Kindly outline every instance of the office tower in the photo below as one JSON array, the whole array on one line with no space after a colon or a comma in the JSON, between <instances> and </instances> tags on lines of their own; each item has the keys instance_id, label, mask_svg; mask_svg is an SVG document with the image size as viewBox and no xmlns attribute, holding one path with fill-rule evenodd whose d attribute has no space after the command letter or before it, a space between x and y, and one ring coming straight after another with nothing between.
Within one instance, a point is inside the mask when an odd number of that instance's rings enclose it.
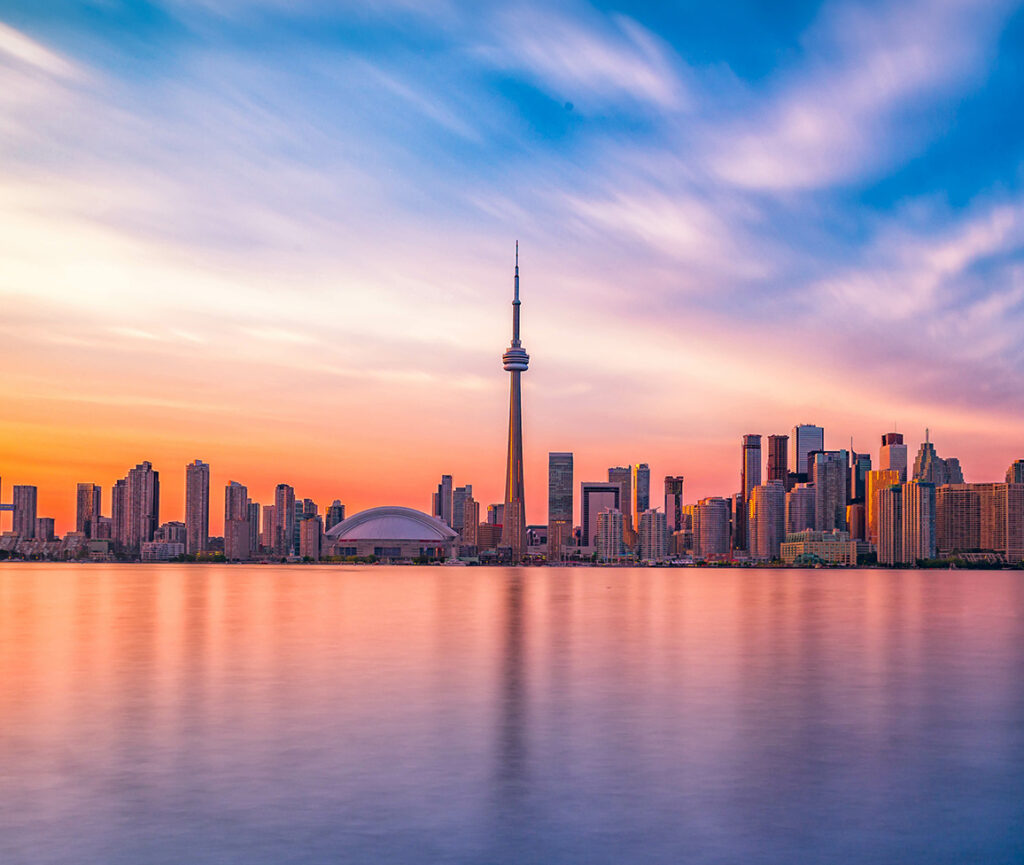
<instances>
[{"instance_id":1,"label":"office tower","mask_svg":"<svg viewBox=\"0 0 1024 865\"><path fill-rule=\"evenodd\" d=\"M265 552L273 552L276 541L276 509L274 505L268 505L262 508L262 529L260 537L260 545Z\"/></svg>"},{"instance_id":2,"label":"office tower","mask_svg":"<svg viewBox=\"0 0 1024 865\"><path fill-rule=\"evenodd\" d=\"M670 533L670 551L672 555L682 555L694 549L694 513L697 505L683 505L679 517L679 528Z\"/></svg>"},{"instance_id":3,"label":"office tower","mask_svg":"<svg viewBox=\"0 0 1024 865\"><path fill-rule=\"evenodd\" d=\"M982 484L957 484L940 486L936 490L936 547L938 555L945 556L959 552L968 552L984 549L981 537L981 500L985 489L996 485Z\"/></svg>"},{"instance_id":4,"label":"office tower","mask_svg":"<svg viewBox=\"0 0 1024 865\"><path fill-rule=\"evenodd\" d=\"M865 481L866 529L866 540L873 544L878 544L878 507L877 496L880 490L902 483L900 470L896 468L867 471Z\"/></svg>"},{"instance_id":5,"label":"office tower","mask_svg":"<svg viewBox=\"0 0 1024 865\"><path fill-rule=\"evenodd\" d=\"M529 356L521 346L520 337L520 315L518 245L517 241L514 283L512 338L510 346L503 356L504 369L510 373L510 400L507 466L505 481L505 506L503 516L501 546L508 548L512 562L520 562L526 551L525 528L526 524L523 470L523 452L521 386L521 374L528 369Z\"/></svg>"},{"instance_id":6,"label":"office tower","mask_svg":"<svg viewBox=\"0 0 1024 865\"><path fill-rule=\"evenodd\" d=\"M55 539L55 522L53 518L43 517L36 518L35 533L35 538L42 541L51 542Z\"/></svg>"},{"instance_id":7,"label":"office tower","mask_svg":"<svg viewBox=\"0 0 1024 865\"><path fill-rule=\"evenodd\" d=\"M750 555L763 559L774 560L779 558L780 545L785 540L786 526L786 495L785 485L782 480L772 480L753 488L748 508L748 525L750 544Z\"/></svg>"},{"instance_id":8,"label":"office tower","mask_svg":"<svg viewBox=\"0 0 1024 865\"><path fill-rule=\"evenodd\" d=\"M186 535L186 553L192 555L208 549L209 529L209 491L210 469L208 464L197 459L186 466L186 502L185 513Z\"/></svg>"},{"instance_id":9,"label":"office tower","mask_svg":"<svg viewBox=\"0 0 1024 865\"><path fill-rule=\"evenodd\" d=\"M433 496L433 515L448 525L452 526L453 514L453 480L451 475L442 475L441 482Z\"/></svg>"},{"instance_id":10,"label":"office tower","mask_svg":"<svg viewBox=\"0 0 1024 865\"><path fill-rule=\"evenodd\" d=\"M694 537L694 553L706 559L716 557L724 557L729 553L731 541L729 527L731 513L729 501L721 497L708 497L699 501L695 506L693 527Z\"/></svg>"},{"instance_id":11,"label":"office tower","mask_svg":"<svg viewBox=\"0 0 1024 865\"><path fill-rule=\"evenodd\" d=\"M569 452L549 452L548 473L548 560L561 561L564 555L564 548L570 544L573 524L573 481L574 475L573 454Z\"/></svg>"},{"instance_id":12,"label":"office tower","mask_svg":"<svg viewBox=\"0 0 1024 865\"><path fill-rule=\"evenodd\" d=\"M793 446L791 459L794 473L805 476L800 480L805 480L810 471L808 457L812 452L824 450L824 428L814 425L801 424L794 427L791 436Z\"/></svg>"},{"instance_id":13,"label":"office tower","mask_svg":"<svg viewBox=\"0 0 1024 865\"><path fill-rule=\"evenodd\" d=\"M847 506L847 521L848 533L851 539L858 540L866 540L866 508L864 502L855 502Z\"/></svg>"},{"instance_id":14,"label":"office tower","mask_svg":"<svg viewBox=\"0 0 1024 865\"><path fill-rule=\"evenodd\" d=\"M643 561L660 561L665 559L669 556L667 522L666 515L659 510L646 509L640 513L638 521L638 536L639 558Z\"/></svg>"},{"instance_id":15,"label":"office tower","mask_svg":"<svg viewBox=\"0 0 1024 865\"><path fill-rule=\"evenodd\" d=\"M321 543L323 531L323 521L319 515L304 512L303 518L300 523L299 540L298 548L300 557L319 562L321 555Z\"/></svg>"},{"instance_id":16,"label":"office tower","mask_svg":"<svg viewBox=\"0 0 1024 865\"><path fill-rule=\"evenodd\" d=\"M814 529L815 521L815 491L812 485L805 483L798 483L787 493L786 502L786 530L788 534L801 532Z\"/></svg>"},{"instance_id":17,"label":"office tower","mask_svg":"<svg viewBox=\"0 0 1024 865\"><path fill-rule=\"evenodd\" d=\"M1006 482L1016 484L1024 484L1024 460L1015 460L1008 469L1006 475Z\"/></svg>"},{"instance_id":18,"label":"office tower","mask_svg":"<svg viewBox=\"0 0 1024 865\"><path fill-rule=\"evenodd\" d=\"M504 509L505 505L502 503L497 503L487 506L487 518L486 522L490 525L503 526Z\"/></svg>"},{"instance_id":19,"label":"office tower","mask_svg":"<svg viewBox=\"0 0 1024 865\"><path fill-rule=\"evenodd\" d=\"M101 515L101 486L90 483L78 483L77 488L76 511L76 531L82 533L87 538L94 538L96 522Z\"/></svg>"},{"instance_id":20,"label":"office tower","mask_svg":"<svg viewBox=\"0 0 1024 865\"><path fill-rule=\"evenodd\" d=\"M293 551L297 552L300 547L300 531L302 521L310 517L317 516L319 514L317 505L311 499L306 498L295 501L294 512L292 546Z\"/></svg>"},{"instance_id":21,"label":"office tower","mask_svg":"<svg viewBox=\"0 0 1024 865\"><path fill-rule=\"evenodd\" d=\"M451 528L457 532L461 533L464 526L463 522L464 514L464 504L467 499L472 497L472 485L464 485L454 489L452 497L452 517Z\"/></svg>"},{"instance_id":22,"label":"office tower","mask_svg":"<svg viewBox=\"0 0 1024 865\"><path fill-rule=\"evenodd\" d=\"M668 532L673 533L682 529L683 499L684 476L665 476L664 481L664 512L666 516Z\"/></svg>"},{"instance_id":23,"label":"office tower","mask_svg":"<svg viewBox=\"0 0 1024 865\"><path fill-rule=\"evenodd\" d=\"M904 443L904 438L902 434L895 432L882 434L879 461L879 470L884 471L891 470L899 472L900 483L905 482L907 478L908 459L907 454L907 447Z\"/></svg>"},{"instance_id":24,"label":"office tower","mask_svg":"<svg viewBox=\"0 0 1024 865\"><path fill-rule=\"evenodd\" d=\"M938 457L934 444L930 442L928 429L925 441L921 445L914 464L913 475L914 480L940 485L947 484L963 484L964 479L958 458L951 458L945 459Z\"/></svg>"},{"instance_id":25,"label":"office tower","mask_svg":"<svg viewBox=\"0 0 1024 865\"><path fill-rule=\"evenodd\" d=\"M231 480L225 488L224 537L224 551L226 560L248 560L251 554L251 531L249 523L249 501L247 487L237 482Z\"/></svg>"},{"instance_id":26,"label":"office tower","mask_svg":"<svg viewBox=\"0 0 1024 865\"><path fill-rule=\"evenodd\" d=\"M932 559L936 557L935 526L936 489L933 483L912 480L902 485L902 514L903 524L902 547L902 561L912 564L921 559Z\"/></svg>"},{"instance_id":27,"label":"office tower","mask_svg":"<svg viewBox=\"0 0 1024 865\"><path fill-rule=\"evenodd\" d=\"M341 503L339 499L335 499L330 506L326 509L325 530L328 531L336 525L345 519L345 506Z\"/></svg>"},{"instance_id":28,"label":"office tower","mask_svg":"<svg viewBox=\"0 0 1024 865\"><path fill-rule=\"evenodd\" d=\"M612 467L608 469L608 482L620 484L622 492L618 509L622 512L624 529L627 534L624 538L632 532L633 527L632 498L632 467Z\"/></svg>"},{"instance_id":29,"label":"office tower","mask_svg":"<svg viewBox=\"0 0 1024 865\"><path fill-rule=\"evenodd\" d=\"M597 519L596 551L598 560L609 561L621 558L623 554L624 515L619 509L605 508L598 512Z\"/></svg>"},{"instance_id":30,"label":"office tower","mask_svg":"<svg viewBox=\"0 0 1024 865\"><path fill-rule=\"evenodd\" d=\"M866 495L866 477L871 468L871 459L869 454L860 454L851 451L851 471L849 485L849 498L852 503L864 503Z\"/></svg>"},{"instance_id":31,"label":"office tower","mask_svg":"<svg viewBox=\"0 0 1024 865\"><path fill-rule=\"evenodd\" d=\"M138 555L142 543L152 540L159 523L159 472L153 470L151 462L144 461L129 471L127 476L115 488L115 506L118 525L116 529L119 542L127 552Z\"/></svg>"},{"instance_id":32,"label":"office tower","mask_svg":"<svg viewBox=\"0 0 1024 865\"><path fill-rule=\"evenodd\" d=\"M463 526L461 540L462 543L468 546L478 546L478 539L480 516L480 504L471 497L466 498L463 504Z\"/></svg>"},{"instance_id":33,"label":"office tower","mask_svg":"<svg viewBox=\"0 0 1024 865\"><path fill-rule=\"evenodd\" d=\"M275 490L273 554L280 557L286 557L294 554L295 508L294 489L286 484L278 484Z\"/></svg>"},{"instance_id":34,"label":"office tower","mask_svg":"<svg viewBox=\"0 0 1024 865\"><path fill-rule=\"evenodd\" d=\"M749 549L748 526L748 505L753 488L761 484L761 436L756 433L743 436L741 452L741 486L737 501L735 516L735 527L734 548L741 550Z\"/></svg>"},{"instance_id":35,"label":"office tower","mask_svg":"<svg viewBox=\"0 0 1024 865\"><path fill-rule=\"evenodd\" d=\"M615 510L621 512L621 502L623 498L623 488L621 482L580 482L581 495L580 499L581 515L582 545L586 547L596 547L598 530L597 521L598 514L603 510Z\"/></svg>"},{"instance_id":36,"label":"office tower","mask_svg":"<svg viewBox=\"0 0 1024 865\"><path fill-rule=\"evenodd\" d=\"M112 517L99 516L96 520L93 529L93 538L97 540L113 540L113 522Z\"/></svg>"},{"instance_id":37,"label":"office tower","mask_svg":"<svg viewBox=\"0 0 1024 865\"><path fill-rule=\"evenodd\" d=\"M258 553L260 545L260 504L249 499L247 503L249 531L249 543L250 555L254 555Z\"/></svg>"},{"instance_id":38,"label":"office tower","mask_svg":"<svg viewBox=\"0 0 1024 865\"><path fill-rule=\"evenodd\" d=\"M792 486L789 476L788 449L789 435L768 435L767 481L778 481L784 484L787 492Z\"/></svg>"},{"instance_id":39,"label":"office tower","mask_svg":"<svg viewBox=\"0 0 1024 865\"><path fill-rule=\"evenodd\" d=\"M24 541L35 537L37 514L37 487L29 485L15 485L12 492L13 514L12 530Z\"/></svg>"},{"instance_id":40,"label":"office tower","mask_svg":"<svg viewBox=\"0 0 1024 865\"><path fill-rule=\"evenodd\" d=\"M846 530L846 509L848 497L849 463L847 450L812 452L809 461L809 480L814 484L815 498L815 529L819 531Z\"/></svg>"},{"instance_id":41,"label":"office tower","mask_svg":"<svg viewBox=\"0 0 1024 865\"><path fill-rule=\"evenodd\" d=\"M127 483L127 479L120 479L112 486L111 503L112 510L111 519L111 538L119 548L125 545L125 528L126 524L125 511L125 506Z\"/></svg>"},{"instance_id":42,"label":"office tower","mask_svg":"<svg viewBox=\"0 0 1024 865\"><path fill-rule=\"evenodd\" d=\"M638 524L640 514L650 509L650 470L647 463L633 464L631 482L632 491L631 510Z\"/></svg>"},{"instance_id":43,"label":"office tower","mask_svg":"<svg viewBox=\"0 0 1024 865\"><path fill-rule=\"evenodd\" d=\"M903 497L901 485L894 485L880 489L877 494L877 559L880 564L890 565L903 563L902 545L903 541L903 528L902 507Z\"/></svg>"}]
</instances>

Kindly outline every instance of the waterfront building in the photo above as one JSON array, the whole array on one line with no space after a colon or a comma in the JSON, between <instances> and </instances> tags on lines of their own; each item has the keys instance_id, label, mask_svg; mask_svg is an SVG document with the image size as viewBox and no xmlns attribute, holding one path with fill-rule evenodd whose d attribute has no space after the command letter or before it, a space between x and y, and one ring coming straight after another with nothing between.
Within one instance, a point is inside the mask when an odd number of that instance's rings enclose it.
<instances>
[{"instance_id":1,"label":"waterfront building","mask_svg":"<svg viewBox=\"0 0 1024 865\"><path fill-rule=\"evenodd\" d=\"M197 459L186 466L186 490L185 523L187 532L186 553L194 555L206 550L208 546L209 532L209 494L210 466Z\"/></svg>"},{"instance_id":2,"label":"waterfront building","mask_svg":"<svg viewBox=\"0 0 1024 865\"><path fill-rule=\"evenodd\" d=\"M782 483L787 491L792 487L793 482L790 478L788 455L789 435L768 435L767 481L778 481Z\"/></svg>"},{"instance_id":3,"label":"waterfront building","mask_svg":"<svg viewBox=\"0 0 1024 865\"><path fill-rule=\"evenodd\" d=\"M864 503L866 498L866 481L867 475L871 470L871 458L869 454L859 454L851 450L851 465L849 485L849 499L851 503Z\"/></svg>"},{"instance_id":4,"label":"waterfront building","mask_svg":"<svg viewBox=\"0 0 1024 865\"><path fill-rule=\"evenodd\" d=\"M340 499L335 499L330 506L326 509L325 520L325 525L327 532L345 518L345 506L341 503Z\"/></svg>"},{"instance_id":5,"label":"waterfront building","mask_svg":"<svg viewBox=\"0 0 1024 865\"><path fill-rule=\"evenodd\" d=\"M907 480L908 459L907 450L903 435L897 432L882 434L879 461L879 471L895 471L899 473L899 484Z\"/></svg>"},{"instance_id":6,"label":"waterfront building","mask_svg":"<svg viewBox=\"0 0 1024 865\"><path fill-rule=\"evenodd\" d=\"M463 518L462 516L463 527L461 537L461 543L468 546L478 546L478 541L480 514L480 507L478 502L470 496L463 503Z\"/></svg>"},{"instance_id":7,"label":"waterfront building","mask_svg":"<svg viewBox=\"0 0 1024 865\"><path fill-rule=\"evenodd\" d=\"M866 534L866 540L870 543L878 545L878 504L877 497L880 490L902 483L901 473L898 467L867 471L865 478Z\"/></svg>"},{"instance_id":8,"label":"waterfront building","mask_svg":"<svg viewBox=\"0 0 1024 865\"><path fill-rule=\"evenodd\" d=\"M1024 460L1015 460L1008 469L1006 475L1006 482L1016 484L1024 484Z\"/></svg>"},{"instance_id":9,"label":"waterfront building","mask_svg":"<svg viewBox=\"0 0 1024 865\"><path fill-rule=\"evenodd\" d=\"M561 561L564 556L564 548L571 545L574 507L573 496L574 465L572 452L549 452L548 459L548 559L552 561Z\"/></svg>"},{"instance_id":10,"label":"waterfront building","mask_svg":"<svg viewBox=\"0 0 1024 865\"><path fill-rule=\"evenodd\" d=\"M260 546L264 552L272 552L275 546L276 528L276 509L274 505L268 505L263 507L262 512L262 530L260 536Z\"/></svg>"},{"instance_id":11,"label":"waterfront building","mask_svg":"<svg viewBox=\"0 0 1024 865\"><path fill-rule=\"evenodd\" d=\"M304 559L311 559L318 562L321 557L321 543L323 532L323 521L319 515L305 515L300 524L299 543L299 555Z\"/></svg>"},{"instance_id":12,"label":"waterfront building","mask_svg":"<svg viewBox=\"0 0 1024 865\"><path fill-rule=\"evenodd\" d=\"M794 427L791 434L792 446L792 451L791 455L793 472L799 476L803 476L802 480L806 480L809 472L808 458L811 453L824 450L824 431L822 427L808 424L801 424Z\"/></svg>"},{"instance_id":13,"label":"waterfront building","mask_svg":"<svg viewBox=\"0 0 1024 865\"><path fill-rule=\"evenodd\" d=\"M159 522L159 473L153 469L151 462L143 461L128 472L120 492L120 543L128 553L139 554L141 543L152 540Z\"/></svg>"},{"instance_id":14,"label":"waterfront building","mask_svg":"<svg viewBox=\"0 0 1024 865\"><path fill-rule=\"evenodd\" d=\"M637 528L639 525L639 515L650 509L650 472L649 465L645 463L632 465L631 484L632 497L631 502L631 511L637 522Z\"/></svg>"},{"instance_id":15,"label":"waterfront building","mask_svg":"<svg viewBox=\"0 0 1024 865\"><path fill-rule=\"evenodd\" d=\"M787 534L780 548L780 557L786 564L825 563L852 566L857 565L857 542L844 531L823 532L810 530Z\"/></svg>"},{"instance_id":16,"label":"waterfront building","mask_svg":"<svg viewBox=\"0 0 1024 865\"><path fill-rule=\"evenodd\" d=\"M76 531L81 533L88 539L94 538L98 519L101 515L101 507L102 489L99 485L91 483L78 483L76 499Z\"/></svg>"},{"instance_id":17,"label":"waterfront building","mask_svg":"<svg viewBox=\"0 0 1024 865\"><path fill-rule=\"evenodd\" d=\"M484 522L479 524L477 528L477 541L476 543L478 550L495 550L500 543L502 528L501 524L493 524Z\"/></svg>"},{"instance_id":18,"label":"waterfront building","mask_svg":"<svg viewBox=\"0 0 1024 865\"><path fill-rule=\"evenodd\" d=\"M621 512L621 504L623 497L623 488L621 482L580 482L581 494L580 498L581 512L582 545L591 549L596 547L598 530L597 517L601 511L609 509Z\"/></svg>"},{"instance_id":19,"label":"waterfront building","mask_svg":"<svg viewBox=\"0 0 1024 865\"><path fill-rule=\"evenodd\" d=\"M911 480L902 485L902 514L903 526L902 549L902 561L911 564L923 559L934 559L936 555L935 533L936 529L936 489L934 484L916 480Z\"/></svg>"},{"instance_id":20,"label":"waterfront building","mask_svg":"<svg viewBox=\"0 0 1024 865\"><path fill-rule=\"evenodd\" d=\"M464 507L466 500L472 498L472 485L468 484L454 488L452 496L452 521L450 525L456 532L461 534L464 527Z\"/></svg>"},{"instance_id":21,"label":"waterfront building","mask_svg":"<svg viewBox=\"0 0 1024 865\"><path fill-rule=\"evenodd\" d=\"M933 443L930 442L929 430L926 429L925 441L921 445L914 464L913 473L913 479L919 481L933 484L937 486L945 484L963 484L964 479L958 458L944 459L938 456Z\"/></svg>"},{"instance_id":22,"label":"waterfront building","mask_svg":"<svg viewBox=\"0 0 1024 865\"><path fill-rule=\"evenodd\" d=\"M773 560L779 558L779 550L786 533L786 492L784 483L780 480L773 480L757 486L751 490L748 509L749 553L752 557Z\"/></svg>"},{"instance_id":23,"label":"waterfront building","mask_svg":"<svg viewBox=\"0 0 1024 865\"><path fill-rule=\"evenodd\" d=\"M441 481L433 495L433 515L452 527L453 517L453 480L452 475L442 475Z\"/></svg>"},{"instance_id":24,"label":"waterfront building","mask_svg":"<svg viewBox=\"0 0 1024 865\"><path fill-rule=\"evenodd\" d=\"M169 542L153 540L141 542L139 553L142 562L158 562L180 557L186 553L186 547L184 543L178 542Z\"/></svg>"},{"instance_id":25,"label":"waterfront building","mask_svg":"<svg viewBox=\"0 0 1024 865\"><path fill-rule=\"evenodd\" d=\"M740 491L736 498L734 548L740 550L748 550L750 545L748 528L749 514L749 503L753 489L761 483L761 436L757 434L743 435L741 451L741 484Z\"/></svg>"},{"instance_id":26,"label":"waterfront building","mask_svg":"<svg viewBox=\"0 0 1024 865\"><path fill-rule=\"evenodd\" d=\"M903 498L901 485L895 484L891 486L879 489L877 493L877 561L881 564L891 565L903 563L903 518L902 514Z\"/></svg>"},{"instance_id":27,"label":"waterfront building","mask_svg":"<svg viewBox=\"0 0 1024 865\"><path fill-rule=\"evenodd\" d=\"M947 484L936 489L936 547L939 555L948 556L959 553L977 552L998 554L1011 562L1020 561L1024 556L1024 485L1012 483Z\"/></svg>"},{"instance_id":28,"label":"waterfront building","mask_svg":"<svg viewBox=\"0 0 1024 865\"><path fill-rule=\"evenodd\" d=\"M225 488L224 535L224 548L225 558L230 561L245 561L251 557L251 528L249 522L249 501L247 488L238 482L230 481Z\"/></svg>"},{"instance_id":29,"label":"waterfront building","mask_svg":"<svg viewBox=\"0 0 1024 865\"><path fill-rule=\"evenodd\" d=\"M855 502L847 506L847 526L850 537L855 540L866 541L866 508L864 502Z\"/></svg>"},{"instance_id":30,"label":"waterfront building","mask_svg":"<svg viewBox=\"0 0 1024 865\"><path fill-rule=\"evenodd\" d=\"M521 346L520 335L520 315L518 245L517 241L515 261L512 334L511 344L502 357L504 369L510 373L510 400L507 462L505 480L505 497L502 527L501 546L508 550L509 558L514 562L521 561L526 551L525 526L526 528L521 393L521 375L528 369L529 355Z\"/></svg>"},{"instance_id":31,"label":"waterfront building","mask_svg":"<svg viewBox=\"0 0 1024 865\"><path fill-rule=\"evenodd\" d=\"M668 531L674 533L682 529L684 476L665 476L664 481L664 512L666 516Z\"/></svg>"},{"instance_id":32,"label":"waterfront building","mask_svg":"<svg viewBox=\"0 0 1024 865\"><path fill-rule=\"evenodd\" d=\"M603 508L597 515L597 524L596 549L598 561L606 562L620 560L623 556L624 548L623 541L624 515L620 510L611 508Z\"/></svg>"},{"instance_id":33,"label":"waterfront building","mask_svg":"<svg viewBox=\"0 0 1024 865\"><path fill-rule=\"evenodd\" d=\"M621 511L623 516L624 536L624 541L631 540L630 536L634 527L632 507L632 470L630 466L620 467L609 467L607 474L609 483L618 483L621 489L620 504L617 509Z\"/></svg>"},{"instance_id":34,"label":"waterfront building","mask_svg":"<svg viewBox=\"0 0 1024 865\"><path fill-rule=\"evenodd\" d=\"M247 503L249 532L249 544L250 556L256 555L259 551L260 547L260 514L261 508L260 504L249 499Z\"/></svg>"},{"instance_id":35,"label":"waterfront building","mask_svg":"<svg viewBox=\"0 0 1024 865\"><path fill-rule=\"evenodd\" d=\"M29 540L35 538L37 514L37 487L30 485L14 485L12 492L13 513L12 530L18 535L21 540Z\"/></svg>"},{"instance_id":36,"label":"waterfront building","mask_svg":"<svg viewBox=\"0 0 1024 865\"><path fill-rule=\"evenodd\" d=\"M499 528L503 528L504 507L504 503L496 503L487 506L487 518L486 522L490 525L498 526Z\"/></svg>"},{"instance_id":37,"label":"waterfront building","mask_svg":"<svg viewBox=\"0 0 1024 865\"><path fill-rule=\"evenodd\" d=\"M160 525L154 532L153 541L165 543L177 543L186 544L187 536L186 523L179 521L169 521Z\"/></svg>"},{"instance_id":38,"label":"waterfront building","mask_svg":"<svg viewBox=\"0 0 1024 865\"><path fill-rule=\"evenodd\" d=\"M666 514L659 510L647 509L640 513L638 524L638 547L640 560L657 562L665 559L669 556L667 523Z\"/></svg>"},{"instance_id":39,"label":"waterfront building","mask_svg":"<svg viewBox=\"0 0 1024 865\"><path fill-rule=\"evenodd\" d=\"M845 449L833 451L818 451L811 454L809 458L810 481L814 484L815 500L815 529L819 531L846 530L846 508L848 499L849 455Z\"/></svg>"},{"instance_id":40,"label":"waterfront building","mask_svg":"<svg viewBox=\"0 0 1024 865\"><path fill-rule=\"evenodd\" d=\"M125 499L127 483L126 479L120 479L112 486L111 499L111 539L116 547L124 547L124 532L125 520L124 516L125 506Z\"/></svg>"},{"instance_id":41,"label":"waterfront building","mask_svg":"<svg viewBox=\"0 0 1024 865\"><path fill-rule=\"evenodd\" d=\"M723 558L728 556L731 544L730 529L730 502L722 497L707 497L699 501L695 507L693 521L694 553L704 559Z\"/></svg>"},{"instance_id":42,"label":"waterfront building","mask_svg":"<svg viewBox=\"0 0 1024 865\"><path fill-rule=\"evenodd\" d=\"M295 510L295 500L294 489L286 484L278 484L275 490L274 519L274 533L272 551L275 556L286 557L294 554Z\"/></svg>"},{"instance_id":43,"label":"waterfront building","mask_svg":"<svg viewBox=\"0 0 1024 865\"><path fill-rule=\"evenodd\" d=\"M786 532L791 534L814 528L815 522L815 493L813 485L805 483L798 483L787 493L786 504Z\"/></svg>"},{"instance_id":44,"label":"waterfront building","mask_svg":"<svg viewBox=\"0 0 1024 865\"><path fill-rule=\"evenodd\" d=\"M373 508L356 513L333 527L327 534L336 556L374 556L378 559L394 561L409 560L422 557L435 558L451 558L457 539L455 531L440 519L410 508L391 506Z\"/></svg>"},{"instance_id":45,"label":"waterfront building","mask_svg":"<svg viewBox=\"0 0 1024 865\"><path fill-rule=\"evenodd\" d=\"M51 542L55 540L55 522L53 518L45 517L36 517L34 537L38 540L45 542Z\"/></svg>"}]
</instances>

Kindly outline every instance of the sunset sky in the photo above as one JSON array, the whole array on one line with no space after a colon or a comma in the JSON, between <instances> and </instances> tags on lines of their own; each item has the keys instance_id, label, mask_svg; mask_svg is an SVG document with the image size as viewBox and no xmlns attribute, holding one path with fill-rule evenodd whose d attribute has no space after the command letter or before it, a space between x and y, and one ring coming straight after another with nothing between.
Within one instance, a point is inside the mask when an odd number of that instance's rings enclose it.
<instances>
[{"instance_id":1,"label":"sunset sky","mask_svg":"<svg viewBox=\"0 0 1024 865\"><path fill-rule=\"evenodd\" d=\"M737 491L742 433L788 433L796 422L824 425L827 445L877 452L881 432L904 431L912 457L928 426L940 455L960 457L968 481L997 480L1024 451L1024 63L1024 10L1007 2L501 4L376 0L354 4L295 0L0 2L0 470L4 502L13 483L39 485L39 513L73 529L75 482L101 482L108 514L110 483L146 458L161 472L162 520L183 518L184 465L197 457L212 464L211 530L220 533L224 483L237 479L263 504L280 481L324 505L339 497L351 511L385 503L426 509L442 472L472 486L482 505L502 499L509 384L500 359L509 339L514 241L520 241L524 345L532 359L524 380L527 522L546 521L546 452L574 450L577 481L604 478L608 466L650 462L656 503L664 474L686 475L686 500Z\"/></svg>"}]
</instances>

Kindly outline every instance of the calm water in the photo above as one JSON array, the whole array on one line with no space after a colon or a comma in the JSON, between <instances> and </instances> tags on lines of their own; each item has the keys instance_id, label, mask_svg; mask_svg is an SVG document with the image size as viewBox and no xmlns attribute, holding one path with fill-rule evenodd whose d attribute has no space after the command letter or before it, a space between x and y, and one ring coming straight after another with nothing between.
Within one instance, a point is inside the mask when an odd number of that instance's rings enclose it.
<instances>
[{"instance_id":1,"label":"calm water","mask_svg":"<svg viewBox=\"0 0 1024 865\"><path fill-rule=\"evenodd\" d=\"M17 565L0 568L0 862L6 863L486 863L1019 863L1024 861L1024 573L290 567Z\"/></svg>"}]
</instances>

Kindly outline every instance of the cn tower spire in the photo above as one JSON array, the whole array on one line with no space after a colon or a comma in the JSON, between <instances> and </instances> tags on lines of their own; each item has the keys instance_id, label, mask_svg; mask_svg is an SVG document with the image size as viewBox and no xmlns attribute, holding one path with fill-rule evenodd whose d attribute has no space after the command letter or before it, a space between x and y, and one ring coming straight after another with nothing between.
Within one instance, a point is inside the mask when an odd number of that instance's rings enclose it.
<instances>
[{"instance_id":1,"label":"cn tower spire","mask_svg":"<svg viewBox=\"0 0 1024 865\"><path fill-rule=\"evenodd\" d=\"M506 484L501 546L508 549L510 559L515 563L521 561L526 552L525 510L522 427L521 386L521 374L528 369L529 356L521 346L520 335L520 316L518 242L516 241L515 256L512 337L510 348L503 355L504 369L510 373L510 400Z\"/></svg>"}]
</instances>

